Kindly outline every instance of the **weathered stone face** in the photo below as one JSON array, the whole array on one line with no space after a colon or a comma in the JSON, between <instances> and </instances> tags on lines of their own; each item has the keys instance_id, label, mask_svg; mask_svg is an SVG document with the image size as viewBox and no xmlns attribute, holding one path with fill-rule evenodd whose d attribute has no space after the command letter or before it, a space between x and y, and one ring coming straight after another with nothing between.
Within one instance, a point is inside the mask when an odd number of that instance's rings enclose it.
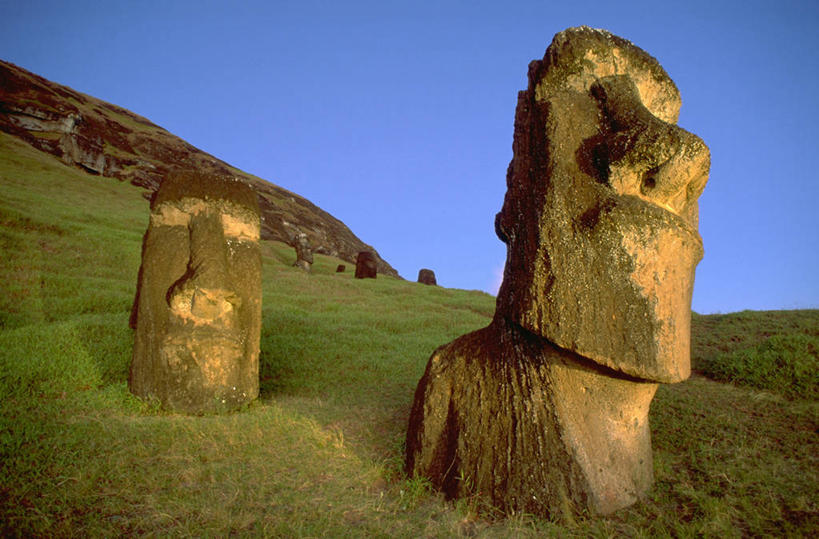
<instances>
[{"instance_id":1,"label":"weathered stone face","mask_svg":"<svg viewBox=\"0 0 819 539\"><path fill-rule=\"evenodd\" d=\"M675 382L689 377L690 306L695 268L703 253L698 227L697 199L706 184L710 160L709 150L699 138L674 125L681 102L675 85L654 59L630 43L600 30L577 29L558 34L543 60L530 64L528 89L519 95L514 144L514 157L508 172L506 200L495 222L498 235L509 246L503 285L498 294L498 313L566 349L634 377L661 382Z\"/></svg>"},{"instance_id":2,"label":"weathered stone face","mask_svg":"<svg viewBox=\"0 0 819 539\"><path fill-rule=\"evenodd\" d=\"M419 272L417 282L428 285L437 285L437 282L434 271L430 269L420 269Z\"/></svg>"},{"instance_id":3,"label":"weathered stone face","mask_svg":"<svg viewBox=\"0 0 819 539\"><path fill-rule=\"evenodd\" d=\"M557 34L542 61L530 63L528 89L519 95L515 124L514 157L508 171L505 204L496 219L496 233L508 246L506 267L493 321L488 327L463 336L435 351L417 388L408 426L406 470L411 475L425 477L450 497L482 496L500 510L569 518L585 511L604 515L632 504L652 486L653 474L648 411L659 382L676 382L689 376L690 305L695 267L704 252L697 230L697 200L707 180L710 153L701 140L674 125L680 104L677 89L656 61L634 45L607 32L582 27Z\"/></svg>"},{"instance_id":4,"label":"weathered stone face","mask_svg":"<svg viewBox=\"0 0 819 539\"><path fill-rule=\"evenodd\" d=\"M143 241L142 263L132 320L136 332L129 384L132 392L138 396L158 399L165 408L188 413L196 413L234 409L258 396L258 366L261 319L261 263L259 245L259 212L255 194L244 184L220 177L190 173L178 173L167 178L152 201L150 223Z\"/></svg>"},{"instance_id":5,"label":"weathered stone face","mask_svg":"<svg viewBox=\"0 0 819 539\"><path fill-rule=\"evenodd\" d=\"M356 262L355 277L360 279L367 278L377 278L377 262L372 252L368 251L362 251L358 253Z\"/></svg>"}]
</instances>

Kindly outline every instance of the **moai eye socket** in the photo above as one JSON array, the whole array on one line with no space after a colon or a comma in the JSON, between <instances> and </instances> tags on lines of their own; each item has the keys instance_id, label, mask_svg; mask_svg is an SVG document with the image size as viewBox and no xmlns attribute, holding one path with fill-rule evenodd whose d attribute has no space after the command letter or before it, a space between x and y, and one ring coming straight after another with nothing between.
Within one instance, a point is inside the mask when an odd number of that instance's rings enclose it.
<instances>
[{"instance_id":1,"label":"moai eye socket","mask_svg":"<svg viewBox=\"0 0 819 539\"><path fill-rule=\"evenodd\" d=\"M642 194L646 195L655 188L657 183L656 176L658 172L659 168L654 168L645 173L642 180L640 190Z\"/></svg>"}]
</instances>

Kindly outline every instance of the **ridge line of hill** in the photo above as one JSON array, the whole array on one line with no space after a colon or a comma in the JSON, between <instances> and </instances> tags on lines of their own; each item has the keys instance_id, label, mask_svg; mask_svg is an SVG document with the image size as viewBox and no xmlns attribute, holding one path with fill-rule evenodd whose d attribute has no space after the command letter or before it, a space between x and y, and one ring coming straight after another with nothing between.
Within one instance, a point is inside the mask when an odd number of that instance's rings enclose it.
<instances>
[{"instance_id":1,"label":"ridge line of hill","mask_svg":"<svg viewBox=\"0 0 819 539\"><path fill-rule=\"evenodd\" d=\"M91 174L112 177L145 188L148 196L157 189L165 175L173 168L194 169L203 172L233 176L250 185L258 195L262 216L262 239L281 241L292 246L300 233L306 234L314 252L337 257L355 264L357 252L367 250L375 253L379 273L399 277L397 271L379 255L375 249L361 240L341 221L303 197L267 181L242 171L194 146L138 114L46 79L11 63L0 60L0 130L19 138L37 149L51 154Z\"/></svg>"}]
</instances>

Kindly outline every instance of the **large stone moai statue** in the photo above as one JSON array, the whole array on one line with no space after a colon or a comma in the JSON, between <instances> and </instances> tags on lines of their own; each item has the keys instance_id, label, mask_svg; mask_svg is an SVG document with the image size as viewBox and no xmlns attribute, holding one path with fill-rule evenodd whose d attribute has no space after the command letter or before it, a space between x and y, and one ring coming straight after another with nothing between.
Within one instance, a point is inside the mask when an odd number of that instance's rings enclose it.
<instances>
[{"instance_id":1,"label":"large stone moai statue","mask_svg":"<svg viewBox=\"0 0 819 539\"><path fill-rule=\"evenodd\" d=\"M631 43L604 31L581 27L557 34L542 60L529 64L529 87L518 96L513 149L504 204L496 219L496 234L508 245L507 262L493 322L486 328L464 336L434 351L417 389L409 423L406 468L410 475L424 476L451 498L480 493L499 509L560 517L583 511L605 514L634 503L653 483L648 410L658 384L682 381L689 376L690 305L695 267L704 253L698 230L697 200L707 179L711 155L702 140L675 125L681 102L677 88L655 59Z\"/></svg>"},{"instance_id":2,"label":"large stone moai statue","mask_svg":"<svg viewBox=\"0 0 819 539\"><path fill-rule=\"evenodd\" d=\"M256 194L245 184L228 178L181 171L166 178L152 200L149 226L143 240L142 259L131 325L136 331L129 381L130 390L137 396L157 399L167 409L188 413L214 412L234 409L258 397L259 344L261 323L261 295L260 220Z\"/></svg>"}]
</instances>

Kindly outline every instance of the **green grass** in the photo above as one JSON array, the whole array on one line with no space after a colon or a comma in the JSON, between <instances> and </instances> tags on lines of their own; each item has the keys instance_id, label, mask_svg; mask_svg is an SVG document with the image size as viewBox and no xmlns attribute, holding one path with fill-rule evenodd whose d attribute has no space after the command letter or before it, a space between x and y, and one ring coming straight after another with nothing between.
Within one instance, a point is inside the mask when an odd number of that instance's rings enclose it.
<instances>
[{"instance_id":1,"label":"green grass","mask_svg":"<svg viewBox=\"0 0 819 539\"><path fill-rule=\"evenodd\" d=\"M819 310L761 312L745 311L739 313L705 316L693 315L693 365L696 370L713 379L773 392L787 397L815 400L819 397Z\"/></svg>"},{"instance_id":2,"label":"green grass","mask_svg":"<svg viewBox=\"0 0 819 539\"><path fill-rule=\"evenodd\" d=\"M775 392L790 397L816 400L819 396L819 337L801 334L773 335L759 345L716 356L702 363L703 370L712 378Z\"/></svg>"},{"instance_id":3,"label":"green grass","mask_svg":"<svg viewBox=\"0 0 819 539\"><path fill-rule=\"evenodd\" d=\"M661 387L651 408L656 484L647 500L608 518L585 518L564 526L527 515L499 518L475 499L446 502L423 481L402 476L403 440L414 389L432 350L455 337L486 324L494 311L494 298L482 293L440 288L380 276L375 280L353 280L352 271L336 275L337 259L317 255L312 275L293 268L294 249L278 243L263 242L263 328L261 348L261 398L241 411L221 416L189 417L167 413L130 395L126 383L133 334L127 326L149 207L138 189L111 179L87 175L0 133L0 440L0 532L5 536L116 536L125 535L220 536L496 537L559 536L816 536L819 531L817 400L716 382L698 375L685 383ZM697 368L721 355L757 347L783 333L816 335L816 314L811 312L741 314L694 318L694 357Z\"/></svg>"}]
</instances>

